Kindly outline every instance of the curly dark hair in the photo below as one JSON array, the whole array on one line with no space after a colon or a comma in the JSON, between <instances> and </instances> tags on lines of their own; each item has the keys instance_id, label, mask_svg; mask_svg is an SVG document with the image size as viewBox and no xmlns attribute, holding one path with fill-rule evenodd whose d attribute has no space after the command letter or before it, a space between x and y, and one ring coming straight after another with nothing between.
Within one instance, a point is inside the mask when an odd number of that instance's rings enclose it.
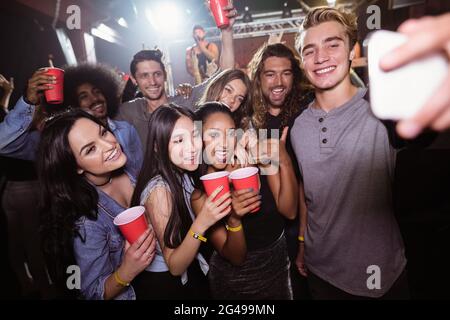
<instances>
[{"instance_id":1,"label":"curly dark hair","mask_svg":"<svg viewBox=\"0 0 450 320\"><path fill-rule=\"evenodd\" d=\"M107 106L107 113L108 117L113 118L117 113L120 102L120 94L119 90L121 81L119 75L112 69L106 65L100 64L85 63L75 66L69 66L64 68L65 72L64 79L64 95L65 99L64 104L79 108L78 99L76 92L79 86L85 83L90 83L101 91L106 100Z\"/></svg>"}]
</instances>

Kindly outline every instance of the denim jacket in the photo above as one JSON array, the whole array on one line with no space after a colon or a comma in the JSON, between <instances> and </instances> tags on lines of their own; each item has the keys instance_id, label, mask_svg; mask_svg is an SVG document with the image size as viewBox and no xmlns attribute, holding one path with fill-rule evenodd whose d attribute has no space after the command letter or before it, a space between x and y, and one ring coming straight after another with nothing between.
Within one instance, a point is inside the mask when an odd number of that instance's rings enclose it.
<instances>
[{"instance_id":1,"label":"denim jacket","mask_svg":"<svg viewBox=\"0 0 450 320\"><path fill-rule=\"evenodd\" d=\"M92 220L85 217L80 218L77 223L80 236L75 238L73 243L75 258L80 269L81 273L81 292L86 300L102 300L104 296L105 281L120 265L123 257L124 239L119 229L114 225L113 220L117 215L127 208L124 208L100 189L96 188L99 196L98 211L98 216L96 220ZM133 287L129 286L120 293L115 299L120 300L135 300L136 296ZM127 165L126 172L135 186L137 171Z\"/></svg>"},{"instance_id":2,"label":"denim jacket","mask_svg":"<svg viewBox=\"0 0 450 320\"><path fill-rule=\"evenodd\" d=\"M40 132L35 130L31 131L29 130L35 110L35 106L27 104L21 96L14 107L0 124L0 154L9 157L32 161L36 160L37 152L40 140ZM111 130L119 142L128 159L127 163L134 168L140 168L143 160L143 151L140 139L135 128L127 122L108 119L108 124Z\"/></svg>"}]
</instances>

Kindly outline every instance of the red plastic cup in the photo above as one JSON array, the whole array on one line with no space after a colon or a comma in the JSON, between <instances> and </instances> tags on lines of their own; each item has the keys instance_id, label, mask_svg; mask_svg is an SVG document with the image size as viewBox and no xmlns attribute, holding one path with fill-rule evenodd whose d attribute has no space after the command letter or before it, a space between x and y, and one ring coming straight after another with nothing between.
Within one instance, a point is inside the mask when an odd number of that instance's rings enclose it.
<instances>
[{"instance_id":1,"label":"red plastic cup","mask_svg":"<svg viewBox=\"0 0 450 320\"><path fill-rule=\"evenodd\" d=\"M230 191L228 176L229 176L229 172L225 171L219 171L221 172L216 172L205 175L199 178L202 182L206 192L207 196L210 196L219 186L223 186L223 188L216 196L213 200L213 201L219 198L226 193Z\"/></svg>"},{"instance_id":2,"label":"red plastic cup","mask_svg":"<svg viewBox=\"0 0 450 320\"><path fill-rule=\"evenodd\" d=\"M145 207L141 206L136 206L128 209L116 216L113 222L117 226L118 226L127 241L132 244L149 228L144 212L145 212Z\"/></svg>"},{"instance_id":3,"label":"red plastic cup","mask_svg":"<svg viewBox=\"0 0 450 320\"><path fill-rule=\"evenodd\" d=\"M258 173L259 169L256 167L247 167L245 168L237 169L230 174L230 178L232 183L235 190L239 190L252 188L254 190L259 190L260 187L259 182L259 177ZM251 210L252 213L259 211L260 207Z\"/></svg>"},{"instance_id":4,"label":"red plastic cup","mask_svg":"<svg viewBox=\"0 0 450 320\"><path fill-rule=\"evenodd\" d=\"M221 8L228 5L230 1L226 0L211 0L209 1L210 7L210 9L214 17L217 27L222 29L228 27L229 25L229 19L226 15L226 12Z\"/></svg>"},{"instance_id":5,"label":"red plastic cup","mask_svg":"<svg viewBox=\"0 0 450 320\"><path fill-rule=\"evenodd\" d=\"M45 95L46 101L50 104L58 104L62 103L64 99L63 94L64 70L57 68L48 68L47 75L55 76L56 78L56 83L51 85L54 87L51 89L45 90Z\"/></svg>"}]
</instances>

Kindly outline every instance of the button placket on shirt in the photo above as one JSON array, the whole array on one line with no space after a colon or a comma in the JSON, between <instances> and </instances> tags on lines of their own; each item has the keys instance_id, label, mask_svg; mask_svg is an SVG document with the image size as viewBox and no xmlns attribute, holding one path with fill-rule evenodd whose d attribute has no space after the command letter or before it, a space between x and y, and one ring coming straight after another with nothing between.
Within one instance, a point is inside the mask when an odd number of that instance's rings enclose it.
<instances>
[{"instance_id":1,"label":"button placket on shirt","mask_svg":"<svg viewBox=\"0 0 450 320\"><path fill-rule=\"evenodd\" d=\"M325 122L326 118L325 116L320 116L322 117L319 117L318 121L320 124L319 128L320 132L319 134L320 140L320 146L323 147L330 147L329 131L327 127Z\"/></svg>"}]
</instances>

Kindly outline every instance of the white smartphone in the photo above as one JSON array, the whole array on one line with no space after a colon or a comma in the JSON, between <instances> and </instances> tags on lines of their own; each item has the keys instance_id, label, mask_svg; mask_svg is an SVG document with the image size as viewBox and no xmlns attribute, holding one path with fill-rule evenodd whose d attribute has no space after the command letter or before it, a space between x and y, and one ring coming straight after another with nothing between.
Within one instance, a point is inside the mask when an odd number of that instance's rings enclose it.
<instances>
[{"instance_id":1,"label":"white smartphone","mask_svg":"<svg viewBox=\"0 0 450 320\"><path fill-rule=\"evenodd\" d=\"M379 66L380 60L384 55L407 41L407 36L396 32L381 30L373 33L369 36L368 43L368 58L369 80L371 107L374 114L381 119L401 120L411 117L423 106L437 90L442 83L448 71L448 63L444 56L439 54L431 55L410 63L390 72L384 72Z\"/></svg>"}]
</instances>

